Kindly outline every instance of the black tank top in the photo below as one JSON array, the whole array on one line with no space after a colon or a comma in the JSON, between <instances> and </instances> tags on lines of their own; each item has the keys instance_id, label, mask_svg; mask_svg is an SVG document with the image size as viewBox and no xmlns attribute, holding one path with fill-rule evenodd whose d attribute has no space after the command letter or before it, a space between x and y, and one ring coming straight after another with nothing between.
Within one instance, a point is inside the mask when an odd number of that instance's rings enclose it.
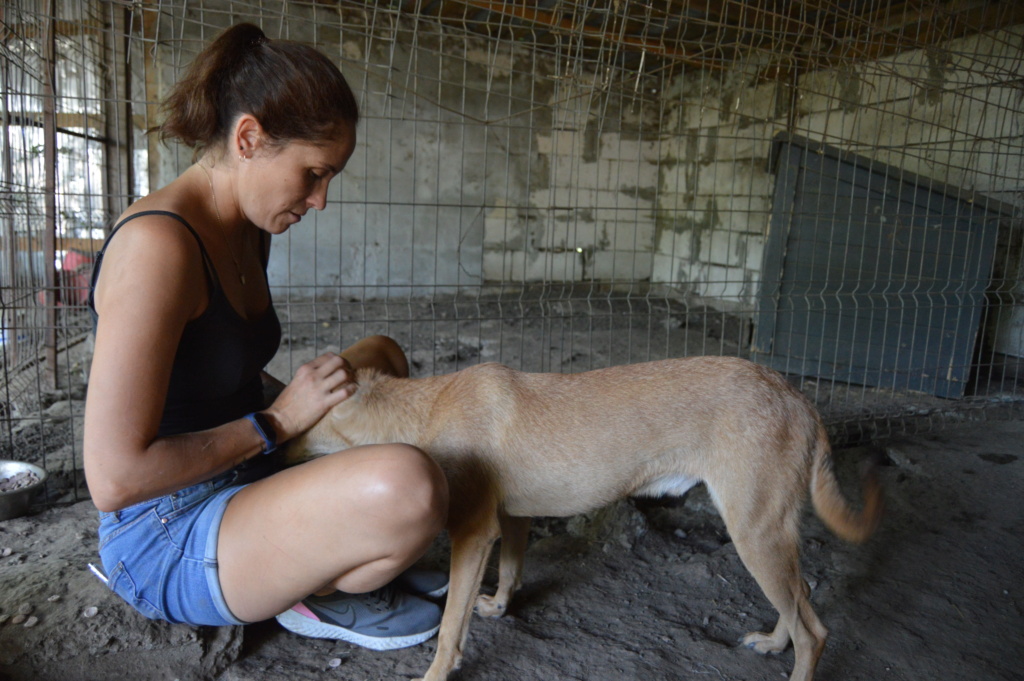
<instances>
[{"instance_id":1,"label":"black tank top","mask_svg":"<svg viewBox=\"0 0 1024 681\"><path fill-rule=\"evenodd\" d=\"M99 320L94 305L94 293L107 243L126 222L143 215L164 215L178 220L191 232L199 246L208 280L209 302L205 311L185 325L173 363L171 377L159 430L159 437L216 427L265 407L260 372L274 356L280 344L281 326L272 302L262 314L252 319L241 318L224 294L212 262L197 232L179 215L165 211L144 211L127 217L114 228L96 257L88 302L95 331ZM266 286L266 265L264 261L264 281Z\"/></svg>"}]
</instances>

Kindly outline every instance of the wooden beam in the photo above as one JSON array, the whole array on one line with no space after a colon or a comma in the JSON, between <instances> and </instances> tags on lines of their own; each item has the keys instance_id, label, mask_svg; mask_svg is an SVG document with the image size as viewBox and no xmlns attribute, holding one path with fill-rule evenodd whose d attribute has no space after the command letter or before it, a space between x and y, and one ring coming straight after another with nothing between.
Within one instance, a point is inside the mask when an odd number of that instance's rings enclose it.
<instances>
[{"instance_id":1,"label":"wooden beam","mask_svg":"<svg viewBox=\"0 0 1024 681\"><path fill-rule=\"evenodd\" d=\"M66 251L75 250L87 253L93 254L99 251L103 243L103 239L60 237L54 238L54 255L59 251ZM25 253L45 250L45 239L21 235L16 238L14 248L16 252Z\"/></svg>"},{"instance_id":2,"label":"wooden beam","mask_svg":"<svg viewBox=\"0 0 1024 681\"><path fill-rule=\"evenodd\" d=\"M59 132L82 135L78 131L72 133L72 129L91 128L102 131L106 125L104 117L100 115L80 113L63 113L57 112L54 116L55 124ZM38 111L24 112L8 111L6 123L10 125L17 125L43 127L44 123L44 114ZM103 138L94 138L101 142Z\"/></svg>"},{"instance_id":3,"label":"wooden beam","mask_svg":"<svg viewBox=\"0 0 1024 681\"><path fill-rule=\"evenodd\" d=\"M112 6L109 15L110 30L105 33L103 42L104 60L110 67L103 70L104 153L105 157L103 183L103 208L105 215L120 215L133 199L134 189L132 111L130 79L131 65L127 57L130 38L126 33L131 16L131 9Z\"/></svg>"},{"instance_id":4,"label":"wooden beam","mask_svg":"<svg viewBox=\"0 0 1024 681\"><path fill-rule=\"evenodd\" d=\"M921 12L900 14L900 21L884 22L884 16L870 17L861 33L851 39L855 42L845 41L810 58L818 69L840 62L871 61L902 52L937 45L952 40L1024 23L1024 2L962 2L951 5L930 5Z\"/></svg>"},{"instance_id":5,"label":"wooden beam","mask_svg":"<svg viewBox=\"0 0 1024 681\"><path fill-rule=\"evenodd\" d=\"M17 269L17 255L14 248L9 248L6 253L5 265L7 270L0 280L0 323L6 327L10 337L18 338L20 321L17 314L6 314L11 304L7 294L14 291L15 273ZM5 178L13 177L12 169L13 163L7 116L3 115L0 124L2 135L2 151L1 168ZM12 89L8 83L11 76L9 59L0 60L0 114L6 114L9 108L9 99ZM9 368L17 366L19 359L18 342L4 344L0 351L0 356ZM15 218L12 210L4 210L2 215L3 225L3 234L1 238L12 242L15 238ZM0 6L0 19L6 10Z\"/></svg>"},{"instance_id":6,"label":"wooden beam","mask_svg":"<svg viewBox=\"0 0 1024 681\"><path fill-rule=\"evenodd\" d=\"M43 91L42 103L43 109L45 189L45 226L43 234L43 271L45 285L44 298L46 326L43 339L44 369L44 382L49 389L55 390L57 386L57 362L56 275L54 263L56 247L56 176L57 154L56 125L56 96L55 81L56 77L55 30L56 0L49 0L47 18L42 31L42 43L41 50L43 57L42 69Z\"/></svg>"},{"instance_id":7,"label":"wooden beam","mask_svg":"<svg viewBox=\"0 0 1024 681\"><path fill-rule=\"evenodd\" d=\"M80 22L65 20L54 20L52 30L54 36L78 36L84 34L99 35L106 29L100 21L88 20ZM44 36L46 30L40 28L39 24L0 24L0 43L7 42L11 40L37 40Z\"/></svg>"},{"instance_id":8,"label":"wooden beam","mask_svg":"<svg viewBox=\"0 0 1024 681\"><path fill-rule=\"evenodd\" d=\"M585 36L620 42L631 47L643 50L655 55L668 57L687 62L693 58L686 51L665 43L664 41L629 35L610 34L602 29L576 24L553 13L501 0L455 0L460 4L540 26L555 32L571 34L581 34Z\"/></svg>"},{"instance_id":9,"label":"wooden beam","mask_svg":"<svg viewBox=\"0 0 1024 681\"><path fill-rule=\"evenodd\" d=\"M159 7L154 7L152 0L146 0L141 8L142 18L142 38L147 43L152 43L151 47L144 49L144 84L147 127L157 126L159 119L159 107L163 97L158 84L158 67L155 57L156 49L159 43L157 28L159 17ZM152 134L147 136L148 168L149 186L154 189L160 186L160 160L162 150L158 135Z\"/></svg>"}]
</instances>

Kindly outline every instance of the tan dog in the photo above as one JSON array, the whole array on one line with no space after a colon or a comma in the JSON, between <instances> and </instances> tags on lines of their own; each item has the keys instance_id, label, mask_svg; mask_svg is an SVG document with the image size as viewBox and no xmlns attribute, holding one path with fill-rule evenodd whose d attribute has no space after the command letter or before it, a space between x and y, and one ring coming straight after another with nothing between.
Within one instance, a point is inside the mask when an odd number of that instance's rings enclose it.
<instances>
[{"instance_id":1,"label":"tan dog","mask_svg":"<svg viewBox=\"0 0 1024 681\"><path fill-rule=\"evenodd\" d=\"M416 445L432 456L445 471L450 487L449 533L452 547L449 595L439 634L437 654L424 679L442 681L460 664L474 603L483 616L501 616L519 584L531 516L568 516L583 513L627 496L681 495L698 482L705 482L741 558L781 617L772 633L749 633L742 642L760 653L780 652L793 640L796 662L790 681L811 681L827 632L811 608L799 565L799 521L808 489L817 514L838 536L856 543L868 538L881 515L881 490L874 476L865 477L865 510L855 514L843 498L833 474L826 431L812 405L776 372L738 358L696 357L613 367L576 374L527 374L496 364L481 364L451 374L417 379L400 379L369 371L358 372L359 391L335 408L289 449L291 461L369 443L401 442ZM502 536L498 590L494 596L478 595L492 543Z\"/></svg>"}]
</instances>

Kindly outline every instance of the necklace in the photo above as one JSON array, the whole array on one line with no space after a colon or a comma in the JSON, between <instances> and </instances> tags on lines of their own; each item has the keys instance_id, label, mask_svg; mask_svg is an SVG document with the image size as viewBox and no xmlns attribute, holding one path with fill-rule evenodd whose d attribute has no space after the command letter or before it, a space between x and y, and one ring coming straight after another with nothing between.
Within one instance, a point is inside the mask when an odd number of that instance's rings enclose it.
<instances>
[{"instance_id":1,"label":"necklace","mask_svg":"<svg viewBox=\"0 0 1024 681\"><path fill-rule=\"evenodd\" d=\"M239 280L242 285L246 285L246 279L239 262L228 238L226 232L221 216L211 175L208 169L201 163L196 163L203 171L207 178L216 215L220 229L219 233L232 259Z\"/></svg>"}]
</instances>

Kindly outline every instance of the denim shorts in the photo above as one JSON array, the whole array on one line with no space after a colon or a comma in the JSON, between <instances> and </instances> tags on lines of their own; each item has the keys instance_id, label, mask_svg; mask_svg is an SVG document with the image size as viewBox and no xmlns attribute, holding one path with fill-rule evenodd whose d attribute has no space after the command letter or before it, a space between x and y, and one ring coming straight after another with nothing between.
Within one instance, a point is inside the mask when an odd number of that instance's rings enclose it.
<instances>
[{"instance_id":1,"label":"denim shorts","mask_svg":"<svg viewBox=\"0 0 1024 681\"><path fill-rule=\"evenodd\" d=\"M149 618L178 623L219 626L245 624L231 613L223 597L218 574L217 543L220 524L229 500L248 484L276 472L280 467L275 457L257 457L209 480L186 488L172 494L136 504L118 511L100 513L99 552L108 580L108 587L139 612Z\"/></svg>"}]
</instances>

